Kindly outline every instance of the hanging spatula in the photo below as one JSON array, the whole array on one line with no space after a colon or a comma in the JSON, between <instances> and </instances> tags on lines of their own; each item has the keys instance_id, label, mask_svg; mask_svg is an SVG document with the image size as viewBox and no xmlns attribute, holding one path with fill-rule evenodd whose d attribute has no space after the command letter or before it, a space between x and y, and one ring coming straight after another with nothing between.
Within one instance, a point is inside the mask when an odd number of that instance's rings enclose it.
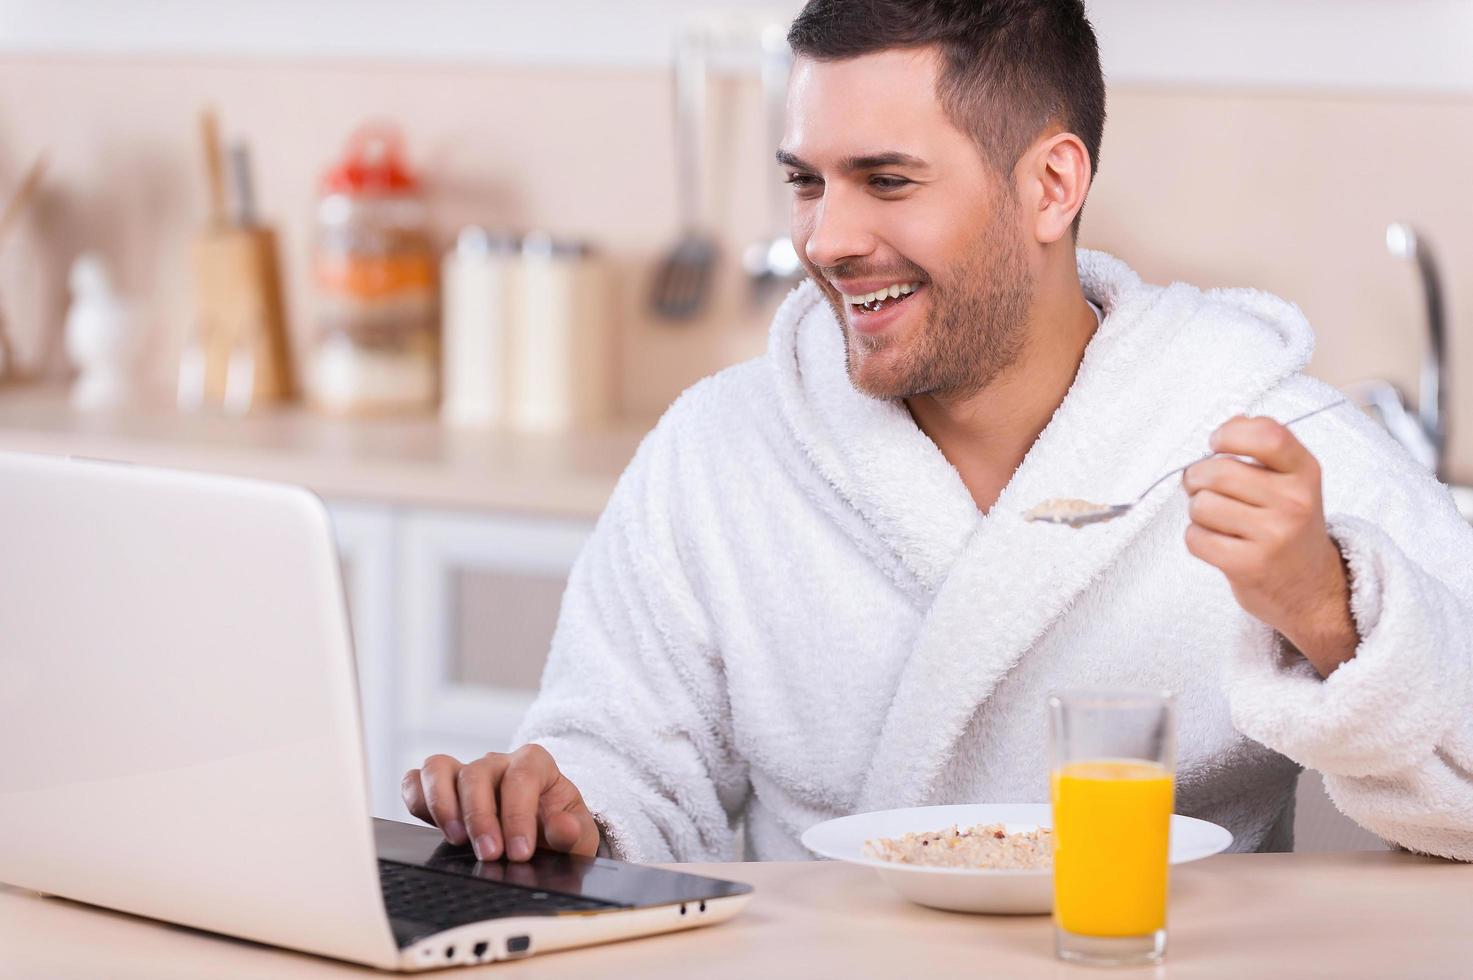
<instances>
[{"instance_id":1,"label":"hanging spatula","mask_svg":"<svg viewBox=\"0 0 1473 980\"><path fill-rule=\"evenodd\" d=\"M707 301L717 250L713 237L702 228L703 145L705 138L706 86L707 81L705 39L700 35L685 34L677 46L674 76L677 202L681 228L680 237L656 272L651 305L660 317L675 320L687 320L697 315Z\"/></svg>"}]
</instances>

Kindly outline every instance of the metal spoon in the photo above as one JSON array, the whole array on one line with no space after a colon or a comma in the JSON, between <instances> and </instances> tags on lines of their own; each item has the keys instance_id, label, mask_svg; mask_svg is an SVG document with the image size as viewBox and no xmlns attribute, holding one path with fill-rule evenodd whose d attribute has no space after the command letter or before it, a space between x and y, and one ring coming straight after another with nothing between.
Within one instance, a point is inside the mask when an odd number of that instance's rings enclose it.
<instances>
[{"instance_id":1,"label":"metal spoon","mask_svg":"<svg viewBox=\"0 0 1473 980\"><path fill-rule=\"evenodd\" d=\"M768 183L770 219L770 235L751 244L743 251L742 264L752 284L754 297L761 303L779 287L790 287L804 276L804 269L793 245L788 227L789 197L786 187L774 177ZM762 61L761 76L766 141L763 147L766 166L771 167L771 154L781 143L784 134L786 94L793 56L786 39L787 26L784 22L765 25L761 34Z\"/></svg>"},{"instance_id":2,"label":"metal spoon","mask_svg":"<svg viewBox=\"0 0 1473 980\"><path fill-rule=\"evenodd\" d=\"M1089 524L1108 521L1127 513L1137 505L1153 490L1170 477L1180 473L1191 466L1216 456L1232 454L1209 453L1165 473L1144 490L1133 502L1109 505L1093 505L1085 501L1063 500L1053 499L1040 504L1024 514L1025 520L1069 525L1076 528ZM1344 398L1299 416L1282 424L1288 427L1320 413L1350 403ZM1059 509L1064 505L1073 505L1071 510Z\"/></svg>"}]
</instances>

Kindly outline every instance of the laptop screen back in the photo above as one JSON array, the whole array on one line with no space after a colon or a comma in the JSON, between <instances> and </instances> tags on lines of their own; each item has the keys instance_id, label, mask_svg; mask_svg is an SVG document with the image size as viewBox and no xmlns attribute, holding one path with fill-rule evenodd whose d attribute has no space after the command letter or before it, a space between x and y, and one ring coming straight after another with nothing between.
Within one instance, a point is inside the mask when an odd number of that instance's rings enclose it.
<instances>
[{"instance_id":1,"label":"laptop screen back","mask_svg":"<svg viewBox=\"0 0 1473 980\"><path fill-rule=\"evenodd\" d=\"M379 894L349 635L332 534L322 503L305 491L264 483L97 462L0 453L0 801L0 881L196 927L384 967L395 964L395 948Z\"/></svg>"}]
</instances>

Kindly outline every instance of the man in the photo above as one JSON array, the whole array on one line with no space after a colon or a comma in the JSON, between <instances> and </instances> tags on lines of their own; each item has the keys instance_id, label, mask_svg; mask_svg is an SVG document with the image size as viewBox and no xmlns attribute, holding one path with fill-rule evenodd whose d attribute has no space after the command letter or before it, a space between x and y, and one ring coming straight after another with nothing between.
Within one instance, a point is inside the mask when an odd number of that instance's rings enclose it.
<instances>
[{"instance_id":1,"label":"man","mask_svg":"<svg viewBox=\"0 0 1473 980\"><path fill-rule=\"evenodd\" d=\"M1473 537L1442 488L1351 406L1326 411L1289 430L1277 423L1337 401L1336 391L1303 376L1313 337L1296 307L1260 292L1147 286L1119 259L1074 248L1081 210L1098 162L1105 98L1095 39L1079 0L811 0L790 29L795 63L780 161L793 188L792 236L811 278L776 313L768 354L695 385L667 413L631 462L569 582L541 694L522 727L523 748L465 764L439 755L405 776L407 806L485 858L526 859L536 846L644 860L729 860L741 825L749 858L806 858L797 838L808 825L847 812L932 803L1046 800L1045 699L1056 688L1114 686L1174 690L1179 700L1177 810L1227 825L1241 850L1288 849L1298 771L1318 768L1339 808L1373 832L1410 849L1473 861ZM1124 502L1209 446L1221 454L1157 489L1123 518L1079 529L1027 522L1023 512L1049 497Z\"/></svg>"}]
</instances>

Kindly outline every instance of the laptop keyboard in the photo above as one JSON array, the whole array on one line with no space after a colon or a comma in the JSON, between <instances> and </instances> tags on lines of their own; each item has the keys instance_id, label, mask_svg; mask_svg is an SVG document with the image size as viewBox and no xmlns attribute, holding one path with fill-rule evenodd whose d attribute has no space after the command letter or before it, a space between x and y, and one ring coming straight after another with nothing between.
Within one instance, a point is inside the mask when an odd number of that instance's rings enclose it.
<instances>
[{"instance_id":1,"label":"laptop keyboard","mask_svg":"<svg viewBox=\"0 0 1473 980\"><path fill-rule=\"evenodd\" d=\"M617 909L624 906L599 900L548 892L536 891L518 886L435 871L380 859L379 864L381 886L389 918L432 925L441 930L488 919Z\"/></svg>"}]
</instances>

